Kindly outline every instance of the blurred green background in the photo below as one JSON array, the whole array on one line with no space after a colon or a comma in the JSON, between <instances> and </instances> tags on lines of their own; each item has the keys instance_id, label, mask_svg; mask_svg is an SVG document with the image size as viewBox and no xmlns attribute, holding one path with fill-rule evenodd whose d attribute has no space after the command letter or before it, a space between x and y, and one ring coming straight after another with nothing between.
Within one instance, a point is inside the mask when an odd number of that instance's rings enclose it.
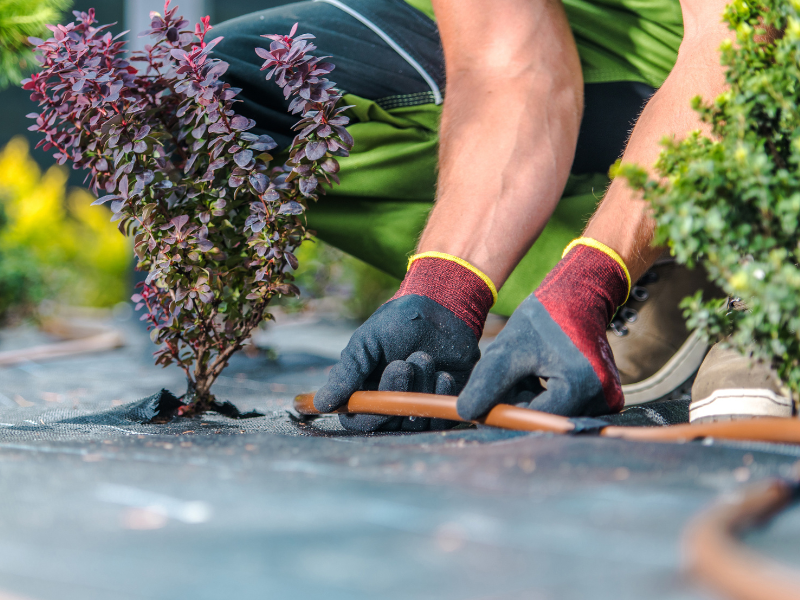
<instances>
[{"instance_id":1,"label":"blurred green background","mask_svg":"<svg viewBox=\"0 0 800 600\"><path fill-rule=\"evenodd\" d=\"M40 137L26 128L33 122L24 116L37 108L18 84L19 78L29 72L34 63L25 41L28 36L49 37L44 23L71 21L71 10L86 10L93 6L100 23L117 22L112 31L141 30L150 10L163 10L163 2L156 0L98 0L94 2L59 0L0 0L0 105L4 111L0 124L0 322L8 323L35 316L42 301L49 300L61 305L107 307L129 300L135 279L129 243L117 230L105 208L88 206L94 198L82 187L85 173L56 165L50 155L34 147ZM321 311L363 321L396 291L399 281L317 240L306 243L296 252L301 263L295 275L303 296L299 299L282 299L278 302L283 312ZM188 18L211 14L212 24L287 2L283 0L183 0L183 12Z\"/></svg>"}]
</instances>

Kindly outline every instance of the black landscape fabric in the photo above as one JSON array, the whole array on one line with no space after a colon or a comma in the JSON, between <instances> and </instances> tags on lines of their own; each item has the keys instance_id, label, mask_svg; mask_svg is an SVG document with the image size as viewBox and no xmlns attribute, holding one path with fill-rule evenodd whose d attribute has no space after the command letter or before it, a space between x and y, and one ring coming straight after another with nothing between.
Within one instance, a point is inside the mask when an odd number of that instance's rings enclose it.
<instances>
[{"instance_id":1,"label":"black landscape fabric","mask_svg":"<svg viewBox=\"0 0 800 600\"><path fill-rule=\"evenodd\" d=\"M216 394L244 411L257 410L263 417L235 419L216 414L149 425L140 400L163 389L182 392L180 372L152 367L147 336L131 328L129 346L110 353L0 369L0 592L34 600L280 598L422 598L693 599L712 598L680 574L680 533L692 516L717 497L768 476L787 476L800 457L798 447L709 441L683 444L644 444L586 436L561 436L476 428L416 434L355 435L342 430L336 417L323 417L307 423L291 418L291 397L320 386L333 360L311 354L286 352L275 358L238 356L217 386ZM769 527L747 538L753 547L790 565L800 565L800 511L790 508ZM687 400L638 407L607 420L620 424L653 425L686 421Z\"/></svg>"}]
</instances>

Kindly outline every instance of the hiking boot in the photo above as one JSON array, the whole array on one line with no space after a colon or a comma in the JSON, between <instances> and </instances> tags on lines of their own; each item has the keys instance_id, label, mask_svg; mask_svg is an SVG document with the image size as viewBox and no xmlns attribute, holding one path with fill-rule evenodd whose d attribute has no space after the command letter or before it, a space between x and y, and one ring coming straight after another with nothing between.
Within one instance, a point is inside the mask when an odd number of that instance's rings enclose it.
<instances>
[{"instance_id":1,"label":"hiking boot","mask_svg":"<svg viewBox=\"0 0 800 600\"><path fill-rule=\"evenodd\" d=\"M607 335L620 375L626 407L662 398L673 392L688 393L691 378L698 370L708 350L708 346L697 333L688 331L679 304L684 298L702 290L704 298L725 297L724 293L708 281L705 271L699 266L692 270L676 263L673 258L667 256L658 260L633 286L628 300L617 312L607 331Z\"/></svg>"},{"instance_id":2,"label":"hiking boot","mask_svg":"<svg viewBox=\"0 0 800 600\"><path fill-rule=\"evenodd\" d=\"M797 407L790 391L779 379L776 372L763 362L759 362L732 349L716 344L711 349L702 364L692 387L692 399L689 410L689 422L703 422L720 421L758 417L790 417L797 414Z\"/></svg>"}]
</instances>

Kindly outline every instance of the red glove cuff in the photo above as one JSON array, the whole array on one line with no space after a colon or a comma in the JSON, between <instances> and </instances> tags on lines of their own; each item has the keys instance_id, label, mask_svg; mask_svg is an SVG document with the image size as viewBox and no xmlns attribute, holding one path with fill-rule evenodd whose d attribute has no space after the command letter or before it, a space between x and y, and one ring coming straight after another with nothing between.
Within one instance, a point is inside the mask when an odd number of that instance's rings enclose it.
<instances>
[{"instance_id":1,"label":"red glove cuff","mask_svg":"<svg viewBox=\"0 0 800 600\"><path fill-rule=\"evenodd\" d=\"M615 312L627 299L629 287L627 274L620 264L610 256L598 249L584 245L575 245L548 275L535 292L536 296L550 312L563 313L576 316L594 315L602 321L603 331L611 320Z\"/></svg>"},{"instance_id":2,"label":"red glove cuff","mask_svg":"<svg viewBox=\"0 0 800 600\"><path fill-rule=\"evenodd\" d=\"M624 403L620 386L619 377L606 337L606 329L616 310L627 298L629 290L629 277L623 263L601 249L583 244L569 247L564 257L548 275L536 291L536 297L577 348L590 362L602 385L605 397L611 409L619 411Z\"/></svg>"},{"instance_id":3,"label":"red glove cuff","mask_svg":"<svg viewBox=\"0 0 800 600\"><path fill-rule=\"evenodd\" d=\"M481 336L487 315L495 300L495 293L489 286L484 276L477 269L467 267L464 261L428 256L422 256L413 258L408 271L397 293L393 296L392 300L407 295L419 295L427 297L451 311L471 328L479 340Z\"/></svg>"}]
</instances>

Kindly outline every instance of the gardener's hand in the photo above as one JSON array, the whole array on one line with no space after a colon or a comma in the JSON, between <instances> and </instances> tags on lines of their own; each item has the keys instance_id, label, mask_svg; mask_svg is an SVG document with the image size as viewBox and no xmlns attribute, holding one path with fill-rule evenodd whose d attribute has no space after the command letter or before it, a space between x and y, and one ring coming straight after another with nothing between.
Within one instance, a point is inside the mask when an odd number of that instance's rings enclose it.
<instances>
[{"instance_id":1,"label":"gardener's hand","mask_svg":"<svg viewBox=\"0 0 800 600\"><path fill-rule=\"evenodd\" d=\"M415 352L405 360L396 360L388 364L382 373L378 387L379 391L402 391L449 395L455 395L462 389L471 368L474 364L474 360L465 360L466 369L459 365L452 372L436 371L435 362L430 355L424 352ZM342 414L339 419L345 429L361 432L384 431L419 431L448 429L458 424L456 421L437 419L358 414Z\"/></svg>"},{"instance_id":2,"label":"gardener's hand","mask_svg":"<svg viewBox=\"0 0 800 600\"><path fill-rule=\"evenodd\" d=\"M533 294L518 307L475 368L457 403L458 414L463 418L472 420L484 415L498 403L508 403L566 416L600 415L621 410L624 404L618 372L606 337L606 328L617 308L626 300L630 287L630 279L624 263L612 249L587 238L581 238L569 246L564 257Z\"/></svg>"},{"instance_id":3,"label":"gardener's hand","mask_svg":"<svg viewBox=\"0 0 800 600\"><path fill-rule=\"evenodd\" d=\"M413 391L455 395L461 390L480 355L478 344L486 317L496 295L493 284L471 265L450 256L425 254L413 258L407 275L395 297L382 306L356 331L331 372L328 381L315 395L314 406L322 412L331 411L346 403L353 392L363 389L378 389L384 391ZM446 421L363 415L341 415L340 420L345 428L356 431L397 430L401 429L414 431L445 427Z\"/></svg>"}]
</instances>

